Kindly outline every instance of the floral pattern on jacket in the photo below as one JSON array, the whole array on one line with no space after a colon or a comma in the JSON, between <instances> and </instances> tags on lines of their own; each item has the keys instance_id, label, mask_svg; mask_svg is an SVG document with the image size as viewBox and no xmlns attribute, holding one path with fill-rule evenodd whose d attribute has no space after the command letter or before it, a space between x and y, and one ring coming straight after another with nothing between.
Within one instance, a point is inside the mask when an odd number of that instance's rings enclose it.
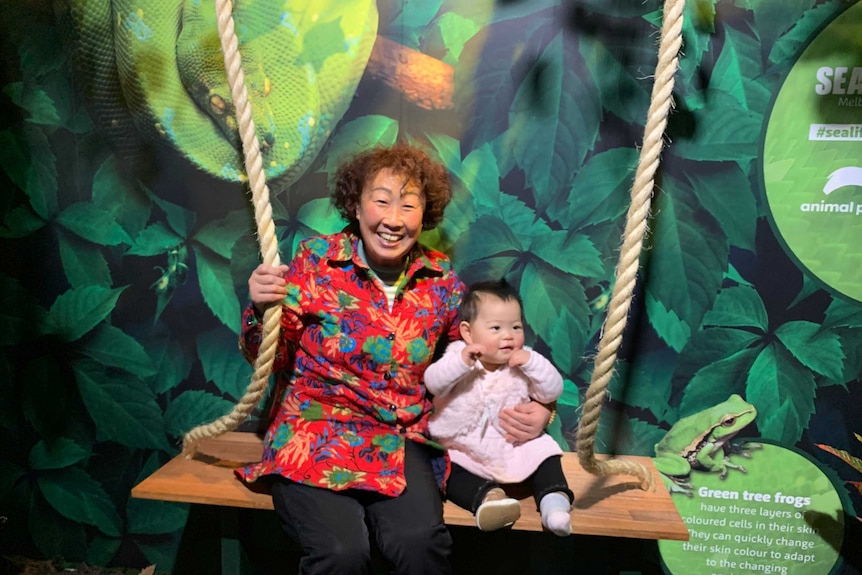
<instances>
[{"instance_id":1,"label":"floral pattern on jacket","mask_svg":"<svg viewBox=\"0 0 862 575\"><path fill-rule=\"evenodd\" d=\"M335 490L364 489L395 497L405 488L403 464L405 440L428 442L428 417L433 407L421 379L439 344L458 338L457 312L464 288L444 254L416 245L390 311L382 285L358 254L358 236L348 232L314 238L302 242L286 274L288 294L283 303L280 334L273 370L277 378L278 404L265 437L262 462L237 470L238 476L249 483L264 475L277 474L296 482ZM250 305L244 313L240 347L250 361L258 352L262 330ZM448 466L442 453L436 468L441 484Z\"/></svg>"}]
</instances>

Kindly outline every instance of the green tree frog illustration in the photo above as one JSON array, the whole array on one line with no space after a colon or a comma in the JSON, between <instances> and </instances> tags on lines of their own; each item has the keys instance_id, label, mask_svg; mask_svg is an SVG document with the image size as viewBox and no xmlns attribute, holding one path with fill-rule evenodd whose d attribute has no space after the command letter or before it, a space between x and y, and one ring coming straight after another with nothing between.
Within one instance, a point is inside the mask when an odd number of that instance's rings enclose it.
<instances>
[{"instance_id":1,"label":"green tree frog illustration","mask_svg":"<svg viewBox=\"0 0 862 575\"><path fill-rule=\"evenodd\" d=\"M757 414L756 408L734 393L726 401L690 416L680 419L655 446L654 464L665 478L665 482L670 492L678 492L691 496L693 488L689 480L690 473L693 469L708 472L719 472L721 480L727 476L729 469L737 469L744 474L747 470L741 465L732 463L727 456L733 452L748 457L747 449L760 447L754 444L741 448L735 448L728 442L755 419Z\"/></svg>"}]
</instances>

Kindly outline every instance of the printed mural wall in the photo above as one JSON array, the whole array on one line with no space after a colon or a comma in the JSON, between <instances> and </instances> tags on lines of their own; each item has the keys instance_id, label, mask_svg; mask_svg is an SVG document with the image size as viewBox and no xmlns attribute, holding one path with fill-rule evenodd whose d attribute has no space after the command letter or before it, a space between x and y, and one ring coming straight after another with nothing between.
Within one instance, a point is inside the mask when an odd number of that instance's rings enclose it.
<instances>
[{"instance_id":1,"label":"printed mural wall","mask_svg":"<svg viewBox=\"0 0 862 575\"><path fill-rule=\"evenodd\" d=\"M0 553L172 570L189 512L186 506L129 499L131 487L177 453L183 433L232 409L252 374L235 347L247 278L259 259L231 98L225 80L212 5L187 0L7 1L0 5L2 64L0 266ZM598 452L653 455L692 534L689 542L659 542L645 562L666 573L858 573L862 492L862 403L858 399L862 369L862 194L862 3L851 0L688 0L685 11L684 44L635 305L597 440ZM358 149L403 139L422 145L450 168L456 193L443 225L423 239L450 254L464 280L505 275L522 293L530 343L551 358L567 379L552 435L570 451L608 300L650 93L662 4L657 0L360 0L281 2L238 1L235 18L283 259L310 234L337 231L343 224L328 203L327 182L340 157ZM258 428L258 415L242 428Z\"/></svg>"}]
</instances>

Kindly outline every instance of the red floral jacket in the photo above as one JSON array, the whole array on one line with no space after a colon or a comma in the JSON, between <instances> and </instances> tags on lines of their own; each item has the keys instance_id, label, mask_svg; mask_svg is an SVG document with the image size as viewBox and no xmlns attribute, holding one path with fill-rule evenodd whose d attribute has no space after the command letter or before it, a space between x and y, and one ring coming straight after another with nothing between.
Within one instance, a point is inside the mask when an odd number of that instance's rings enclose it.
<instances>
[{"instance_id":1,"label":"red floral jacket","mask_svg":"<svg viewBox=\"0 0 862 575\"><path fill-rule=\"evenodd\" d=\"M286 275L288 292L283 304L281 331L274 366L279 390L283 393L265 438L262 462L237 470L237 475L248 483L264 475L277 474L296 482L336 490L352 488L370 490L394 497L406 487L403 469L405 439L428 443L428 416L433 408L421 378L437 347L458 338L457 311L465 288L444 254L416 245L391 310L380 282L357 255L357 236L347 232L304 240ZM258 351L262 329L250 306L244 313L240 344L247 358L254 358ZM441 484L448 465L442 451L436 468ZM288 353L288 344L294 344L295 356Z\"/></svg>"}]
</instances>

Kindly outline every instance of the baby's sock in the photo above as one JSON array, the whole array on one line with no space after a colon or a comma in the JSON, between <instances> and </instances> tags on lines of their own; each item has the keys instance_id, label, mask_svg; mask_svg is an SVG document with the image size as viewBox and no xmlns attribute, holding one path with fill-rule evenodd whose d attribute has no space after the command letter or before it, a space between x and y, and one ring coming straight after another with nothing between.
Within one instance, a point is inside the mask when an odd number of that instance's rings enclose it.
<instances>
[{"instance_id":1,"label":"baby's sock","mask_svg":"<svg viewBox=\"0 0 862 575\"><path fill-rule=\"evenodd\" d=\"M567 496L561 492L554 492L546 495L541 499L540 508L542 523L548 530L559 536L566 536L571 534L571 522L570 511L571 505Z\"/></svg>"}]
</instances>

